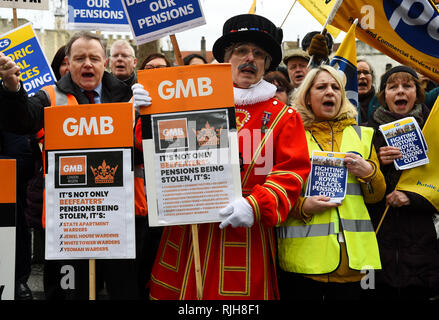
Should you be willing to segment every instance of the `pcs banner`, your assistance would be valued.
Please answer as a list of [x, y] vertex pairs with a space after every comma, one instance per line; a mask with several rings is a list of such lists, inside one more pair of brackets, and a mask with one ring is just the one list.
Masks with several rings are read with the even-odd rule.
[[359, 40], [366, 43], [402, 64], [410, 66], [435, 81], [439, 83], [439, 13], [434, 3], [429, 0], [360, 0], [356, 1], [343, 1], [331, 25], [347, 32], [355, 19], [359, 19], [356, 35]]
[[[336, 0], [327, 0], [323, 1], [319, 0], [298, 0], [301, 5], [323, 26], [331, 12], [331, 11], [335, 4]], [[340, 30], [330, 25], [328, 25], [326, 29], [332, 35], [335, 40], [340, 32]]]
[[5, 34], [0, 37], [0, 51], [11, 58], [21, 70], [20, 79], [23, 83], [24, 88], [27, 92], [29, 96], [33, 95], [43, 87], [49, 85], [54, 84], [55, 77], [41, 47], [37, 37], [30, 23], [28, 23]]

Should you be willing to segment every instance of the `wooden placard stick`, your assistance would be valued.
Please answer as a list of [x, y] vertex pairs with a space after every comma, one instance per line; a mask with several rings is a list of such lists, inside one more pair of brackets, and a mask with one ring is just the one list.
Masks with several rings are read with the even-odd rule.
[[13, 23], [14, 29], [18, 27], [17, 9], [15, 8], [13, 8]]
[[376, 229], [376, 233], [377, 235], [379, 231], [385, 217], [388, 211], [389, 207], [389, 205], [387, 205], [380, 221]]
[[198, 229], [198, 225], [194, 224], [191, 227], [192, 238], [193, 250], [195, 273], [196, 280], [197, 296], [198, 300], [202, 300], [203, 291], [203, 287], [201, 273], [200, 255], [199, 248]]
[[[197, 295], [198, 300], [202, 300], [203, 285], [202, 283], [201, 270], [200, 255], [199, 248], [198, 229], [198, 225], [195, 224], [191, 226], [192, 241], [193, 247], [194, 261], [195, 273], [196, 281]], [[182, 57], [177, 40], [173, 33], [170, 37], [171, 41], [174, 51], [176, 61], [178, 65], [182, 66], [184, 63]]]
[[95, 264], [96, 260], [94, 259], [89, 259], [89, 300], [96, 300], [96, 269]]
[[176, 61], [178, 65], [183, 66], [184, 64], [182, 57], [177, 40], [174, 34], [173, 33], [170, 37], [174, 52]]

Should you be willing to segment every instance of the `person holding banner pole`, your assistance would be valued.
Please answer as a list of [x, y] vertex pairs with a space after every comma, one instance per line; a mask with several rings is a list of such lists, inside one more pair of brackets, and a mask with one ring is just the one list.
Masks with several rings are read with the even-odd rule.
[[320, 64], [319, 61], [328, 61], [328, 57], [330, 53], [330, 48], [332, 48], [332, 43], [327, 42], [328, 37], [325, 41], [325, 36], [317, 32], [315, 33], [307, 33], [307, 39], [304, 38], [302, 42], [302, 46], [306, 45], [306, 50], [298, 48], [288, 53], [283, 59], [284, 64], [286, 65], [290, 82], [293, 88], [289, 95], [289, 103], [291, 104], [294, 99], [294, 95], [300, 85], [303, 81], [306, 75], [312, 68], [309, 64], [312, 55], [314, 58], [314, 66]]
[[[301, 196], [296, 203], [286, 221], [277, 228], [280, 273], [280, 299], [293, 300], [329, 300], [360, 299], [362, 292], [361, 282], [365, 271], [373, 272], [381, 267], [376, 236], [365, 203], [380, 201], [384, 195], [385, 183], [372, 142], [374, 131], [370, 128], [357, 126], [356, 119], [357, 111], [346, 96], [344, 84], [337, 70], [327, 64], [310, 70], [299, 89], [293, 104], [303, 120], [308, 144], [309, 156], [315, 151], [345, 152], [344, 162], [348, 172], [346, 194], [341, 203], [331, 201], [328, 195], [308, 196]], [[325, 181], [330, 181], [330, 185], [336, 186], [329, 175]], [[304, 183], [304, 194], [307, 187]]]
[[[407, 299], [426, 300], [439, 293], [439, 250], [433, 216], [438, 212], [429, 201], [419, 194], [407, 191], [395, 190], [402, 172], [395, 169], [394, 160], [402, 156], [400, 149], [396, 147], [387, 146], [385, 139], [381, 132], [377, 130], [374, 142], [385, 178], [387, 186], [385, 198], [377, 204], [369, 206], [374, 218], [374, 224], [377, 229], [377, 236], [383, 269], [376, 274], [376, 290], [370, 293], [373, 299]], [[369, 120], [368, 125], [376, 129], [381, 125], [407, 117], [414, 117], [422, 129], [430, 112], [429, 108], [424, 105], [424, 90], [418, 78], [416, 71], [409, 67], [401, 65], [390, 69], [382, 76], [378, 96], [380, 104]], [[435, 144], [428, 148], [436, 148]]]
[[328, 58], [331, 54], [333, 45], [333, 38], [329, 33], [325, 31], [322, 34], [318, 31], [311, 31], [313, 32], [308, 32], [302, 40], [301, 45], [303, 50], [313, 57], [313, 61], [312, 62], [315, 67], [323, 63], [325, 64], [329, 64]]
[[[276, 68], [282, 57], [281, 49], [282, 31], [266, 18], [252, 14], [243, 14], [228, 19], [223, 26], [223, 34], [214, 44], [213, 53], [218, 63], [227, 62], [231, 65], [241, 167], [242, 196], [218, 212], [224, 218], [221, 223], [206, 223], [198, 225], [198, 231], [202, 281], [201, 300], [268, 300], [279, 299], [276, 271], [276, 255], [274, 226], [286, 219], [289, 211], [294, 205], [310, 169], [310, 164], [302, 122], [295, 110], [274, 98], [277, 87], [261, 79], [267, 70]], [[151, 299], [197, 300], [197, 284], [190, 225], [164, 227], [159, 250], [152, 270], [150, 294]], [[143, 94], [134, 92], [134, 100], [145, 100], [148, 92], [143, 89]], [[169, 266], [170, 260], [174, 266]]]
[[[71, 103], [73, 107], [79, 104], [122, 102], [129, 102], [132, 96], [131, 88], [110, 74], [105, 71], [106, 63], [105, 50], [100, 36], [90, 32], [79, 32], [74, 34], [66, 45], [66, 54], [69, 67], [69, 73], [63, 77], [54, 85], [39, 91], [33, 96], [29, 98], [19, 78], [20, 69], [11, 58], [0, 52], [0, 76], [2, 80], [0, 86], [0, 98], [3, 103], [0, 109], [0, 125], [2, 129], [21, 134], [35, 133], [44, 127], [44, 111], [46, 107]], [[88, 281], [88, 260], [67, 260], [62, 263], [52, 262], [51, 267], [47, 269], [45, 288], [47, 299], [80, 299], [85, 300], [89, 298]], [[101, 276], [105, 282], [110, 299], [138, 299], [138, 268], [134, 259], [125, 259], [121, 260], [96, 260], [96, 271], [98, 283]], [[74, 272], [74, 287], [63, 287], [61, 281], [66, 272], [62, 273], [62, 266], [72, 267]], [[45, 220], [43, 211], [43, 225]]]

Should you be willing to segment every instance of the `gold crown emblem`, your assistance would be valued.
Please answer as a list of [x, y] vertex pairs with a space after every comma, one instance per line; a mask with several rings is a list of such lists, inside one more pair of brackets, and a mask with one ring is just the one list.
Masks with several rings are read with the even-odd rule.
[[113, 168], [106, 164], [105, 160], [103, 160], [102, 164], [97, 168], [93, 168], [91, 165], [90, 167], [94, 176], [96, 184], [101, 183], [114, 183], [114, 178], [118, 165], [117, 165]]

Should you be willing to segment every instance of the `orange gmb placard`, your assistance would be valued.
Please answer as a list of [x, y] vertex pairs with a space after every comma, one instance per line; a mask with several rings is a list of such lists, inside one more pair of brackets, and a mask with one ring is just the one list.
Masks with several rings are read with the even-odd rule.
[[72, 106], [62, 106], [50, 107], [45, 109], [45, 150], [81, 149], [94, 148], [133, 147], [133, 107], [132, 103], [107, 103], [105, 104], [96, 104]]
[[138, 83], [142, 84], [149, 93], [152, 99], [152, 105], [140, 109], [140, 114], [156, 114], [160, 113], [209, 109], [228, 107], [234, 106], [232, 74], [230, 65], [229, 63], [220, 64], [188, 66], [182, 66], [137, 71]]
[[16, 160], [8, 159], [0, 159], [0, 174], [2, 181], [0, 185], [0, 203], [16, 203]]

